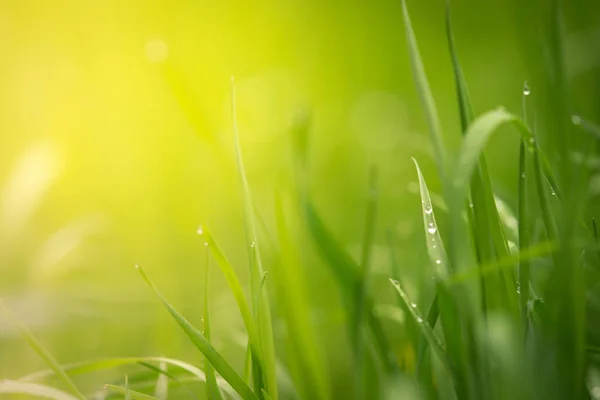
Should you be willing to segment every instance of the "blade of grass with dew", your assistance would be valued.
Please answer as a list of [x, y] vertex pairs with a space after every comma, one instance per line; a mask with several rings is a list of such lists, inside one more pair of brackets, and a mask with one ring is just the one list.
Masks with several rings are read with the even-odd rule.
[[355, 365], [354, 369], [355, 377], [355, 398], [360, 399], [364, 397], [366, 373], [364, 362], [366, 344], [364, 342], [366, 339], [363, 333], [363, 326], [365, 310], [365, 300], [367, 295], [369, 279], [371, 249], [374, 238], [377, 215], [378, 187], [377, 186], [377, 171], [375, 166], [371, 166], [369, 173], [369, 186], [367, 210], [365, 220], [365, 233], [364, 233], [360, 267], [360, 281], [356, 303], [357, 310], [352, 331], [352, 335], [355, 355]]
[[259, 362], [262, 366], [263, 360], [262, 347], [259, 338], [252, 313], [245, 296], [242, 287], [236, 274], [231, 264], [222, 251], [211, 232], [208, 228], [199, 228], [198, 232], [205, 240], [212, 254], [225, 277], [232, 291], [241, 314], [249, 339], [252, 351]]
[[415, 303], [411, 302], [407, 295], [402, 289], [397, 281], [390, 279], [392, 285], [409, 311], [411, 316], [417, 323], [423, 334], [427, 339], [430, 346], [450, 376], [454, 378], [454, 368], [451, 361], [446, 353], [441, 341], [430, 326], [425, 322]]
[[434, 152], [434, 156], [440, 178], [444, 183], [446, 167], [446, 161], [445, 148], [443, 143], [441, 126], [435, 102], [427, 79], [409, 14], [405, 0], [402, 0], [403, 17], [412, 70], [414, 79], [422, 106], [424, 110]]
[[60, 390], [45, 385], [11, 380], [2, 380], [0, 383], [0, 395], [4, 394], [7, 395], [26, 395], [47, 398], [45, 399], [60, 400], [75, 400], [79, 398]]
[[588, 134], [592, 137], [600, 140], [600, 127], [596, 125], [590, 121], [578, 115], [573, 115], [571, 118], [572, 123], [577, 126], [581, 128], [584, 132]]
[[[243, 214], [247, 245], [254, 244], [253, 252], [248, 246], [248, 255], [251, 267], [250, 276], [252, 294], [257, 292], [259, 282], [264, 272], [260, 252], [260, 248], [256, 232], [252, 200], [243, 161], [236, 113], [236, 98], [234, 78], [231, 77], [231, 110], [235, 148], [236, 161], [242, 194], [243, 208]], [[258, 360], [261, 362], [260, 369], [264, 372], [265, 388], [273, 400], [278, 400], [276, 372], [276, 361], [272, 327], [270, 306], [267, 292], [260, 292], [261, 299], [257, 318], [257, 332], [263, 354]]]
[[[209, 248], [206, 249], [205, 266], [204, 305], [204, 314], [203, 318], [204, 324], [204, 336], [209, 344], [211, 341], [210, 316], [209, 291], [210, 267]], [[207, 398], [211, 400], [222, 400], [223, 398], [218, 386], [214, 369], [209, 360], [205, 356], [205, 361], [204, 366], [206, 378], [206, 390]]]
[[85, 400], [85, 397], [55, 359], [54, 359], [50, 353], [28, 328], [19, 322], [9, 309], [0, 301], [0, 316], [4, 316], [10, 323], [18, 329], [23, 337], [28, 343], [31, 348], [38, 354], [65, 386], [78, 399]]
[[328, 376], [318, 342], [310, 320], [311, 307], [307, 297], [308, 291], [306, 284], [306, 278], [299, 263], [299, 251], [290, 235], [291, 230], [286, 218], [281, 197], [277, 195], [275, 199], [275, 211], [277, 231], [280, 249], [279, 253], [281, 260], [275, 276], [278, 282], [278, 286], [285, 289], [285, 293], [279, 297], [279, 303], [282, 309], [290, 337], [289, 350], [292, 353], [290, 359], [292, 361], [295, 384], [303, 399], [313, 399], [324, 400], [329, 398], [330, 389]]
[[139, 400], [161, 400], [156, 397], [139, 392], [131, 390], [127, 387], [122, 387], [115, 385], [109, 384], [105, 384], [105, 388], [110, 390], [124, 395], [126, 400], [130, 399]]
[[254, 400], [258, 399], [252, 390], [218, 352], [214, 348], [200, 332], [194, 327], [180, 314], [176, 310], [162, 295], [140, 267], [136, 266], [145, 281], [161, 301], [165, 307], [194, 344], [197, 349], [205, 356], [219, 374], [230, 384], [233, 389], [245, 399], [250, 399]]
[[[530, 246], [529, 219], [527, 195], [527, 161], [526, 156], [527, 152], [525, 143], [521, 141], [520, 148], [518, 187], [518, 213], [519, 217], [518, 232], [519, 242], [518, 240], [519, 252], [521, 254]], [[519, 258], [519, 264], [520, 306], [522, 323], [524, 331], [527, 332], [528, 310], [529, 291], [530, 279], [530, 264], [527, 259]]]

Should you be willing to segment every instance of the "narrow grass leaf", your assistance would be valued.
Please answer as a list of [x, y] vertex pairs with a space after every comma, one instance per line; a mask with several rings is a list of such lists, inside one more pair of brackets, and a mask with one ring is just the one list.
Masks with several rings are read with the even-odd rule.
[[573, 124], [581, 128], [584, 132], [588, 134], [595, 139], [600, 140], [600, 127], [596, 125], [590, 121], [578, 115], [573, 115], [571, 118]]
[[80, 397], [75, 397], [68, 393], [42, 384], [32, 383], [10, 380], [2, 380], [0, 383], [0, 394], [9, 395], [24, 395], [40, 397], [55, 400], [73, 400], [80, 399]]
[[[519, 178], [518, 176], [518, 206], [519, 224], [518, 222], [519, 253], [522, 254], [530, 245], [529, 218], [527, 194], [527, 152], [525, 143], [521, 142], [520, 147]], [[530, 278], [530, 265], [529, 260], [520, 257], [519, 264], [520, 305], [523, 327], [526, 332], [527, 326], [527, 322]]]
[[272, 327], [270, 306], [267, 293], [258, 290], [259, 282], [264, 273], [254, 219], [254, 209], [243, 161], [236, 115], [236, 97], [234, 80], [232, 76], [231, 83], [231, 111], [234, 135], [236, 161], [242, 194], [244, 223], [247, 242], [248, 248], [248, 255], [251, 267], [250, 276], [252, 293], [259, 293], [261, 298], [260, 304], [257, 315], [257, 332], [263, 355], [255, 357], [260, 364], [260, 368], [264, 373], [265, 384], [266, 390], [274, 400], [278, 400], [278, 391], [275, 365], [276, 361]]
[[126, 400], [130, 399], [137, 400], [161, 400], [156, 397], [139, 392], [131, 390], [127, 387], [122, 387], [115, 385], [109, 384], [105, 384], [105, 388], [110, 390], [124, 395]]
[[169, 381], [168, 383], [169, 378], [173, 379], [177, 381], [177, 378], [168, 373], [167, 367], [167, 363], [161, 362], [158, 368], [160, 372], [157, 379], [155, 388], [154, 392], [154, 396], [162, 400], [166, 400], [168, 396], [168, 389]]
[[412, 70], [418, 93], [424, 110], [434, 152], [434, 157], [438, 167], [439, 176], [444, 180], [445, 174], [445, 162], [446, 160], [445, 149], [442, 138], [442, 131], [440, 122], [434, 99], [426, 75], [422, 60], [419, 51], [418, 46], [405, 0], [402, 0], [402, 6], [404, 23]]
[[[209, 344], [211, 341], [210, 316], [209, 290], [210, 266], [209, 251], [207, 248], [205, 266], [204, 307], [204, 314], [203, 318], [204, 324], [204, 336]], [[214, 368], [208, 359], [205, 356], [205, 365], [204, 363], [206, 378], [206, 386], [207, 398], [211, 400], [222, 400], [223, 398], [217, 383]]]
[[142, 268], [137, 267], [140, 273], [146, 282], [159, 298], [165, 307], [194, 344], [198, 349], [214, 367], [219, 373], [231, 386], [231, 387], [245, 399], [258, 399], [252, 390], [218, 352], [214, 348], [203, 335], [184, 318], [162, 295], [146, 275]]
[[0, 301], [0, 315], [4, 315], [9, 322], [18, 329], [23, 337], [28, 343], [31, 348], [41, 357], [59, 379], [69, 390], [78, 399], [85, 400], [85, 397], [55, 359], [54, 359], [50, 353], [28, 328], [20, 323], [13, 315], [11, 311]]

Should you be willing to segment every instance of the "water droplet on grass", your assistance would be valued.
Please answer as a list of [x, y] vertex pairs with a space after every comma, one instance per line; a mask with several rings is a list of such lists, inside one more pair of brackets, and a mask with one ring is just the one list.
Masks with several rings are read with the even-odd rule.
[[431, 206], [430, 205], [426, 205], [424, 208], [424, 210], [425, 214], [429, 214], [428, 215], [432, 213], [433, 211]]
[[440, 265], [442, 261], [439, 259], [438, 259], [435, 261], [437, 265]]
[[572, 115], [571, 118], [572, 123], [575, 125], [581, 125], [582, 123], [582, 118], [580, 116], [576, 115]]
[[523, 95], [528, 96], [531, 94], [531, 90], [529, 86], [527, 81], [524, 82], [523, 91]]
[[416, 308], [417, 306], [417, 304], [413, 302], [410, 304], [412, 308]]
[[198, 235], [202, 235], [204, 232], [203, 228], [201, 225], [199, 228], [198, 226], [197, 233]]
[[207, 247], [209, 246], [209, 243], [208, 242], [204, 242], [204, 246]]
[[420, 324], [423, 323], [423, 319], [421, 317], [417, 317], [416, 321]]

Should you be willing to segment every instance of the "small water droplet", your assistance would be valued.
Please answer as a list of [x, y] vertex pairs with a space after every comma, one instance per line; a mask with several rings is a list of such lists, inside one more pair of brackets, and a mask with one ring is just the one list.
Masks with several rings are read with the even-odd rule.
[[417, 304], [413, 302], [410, 304], [412, 308], [417, 308]]
[[519, 293], [519, 296], [521, 292], [521, 288], [520, 285], [517, 285], [516, 291], [518, 295]]
[[553, 190], [552, 189], [551, 194], [552, 196], [556, 196], [556, 192]]
[[442, 261], [439, 259], [438, 259], [435, 261], [437, 265], [440, 265]]
[[436, 249], [437, 247], [438, 246], [434, 244], [433, 246], [432, 244], [432, 248]]
[[256, 242], [252, 242], [250, 246], [250, 247], [254, 248], [256, 244], [254, 243]]
[[574, 125], [581, 125], [582, 123], [582, 118], [580, 116], [576, 115], [572, 115], [571, 120]]
[[416, 321], [420, 324], [423, 323], [423, 319], [421, 317], [417, 317]]
[[134, 269], [139, 269], [140, 268], [139, 265], [136, 264], [134, 267], [136, 268]]
[[425, 214], [429, 214], [428, 215], [432, 213], [433, 211], [432, 207], [429, 205], [428, 205], [424, 207], [424, 210]]
[[469, 203], [469, 208], [473, 209], [474, 208], [474, 204], [473, 203]]
[[529, 86], [527, 81], [524, 82], [523, 91], [523, 95], [528, 96], [531, 94], [531, 90]]
[[198, 235], [202, 235], [204, 232], [203, 228], [201, 225], [199, 228], [198, 226], [197, 233]]
[[395, 285], [399, 285], [399, 281], [395, 279], [390, 279], [393, 284]]
[[437, 232], [437, 228], [435, 226], [431, 226], [428, 228], [428, 232], [431, 234], [435, 234]]
[[208, 242], [204, 242], [204, 246], [207, 247], [209, 246], [209, 243]]
[[524, 171], [521, 175], [522, 180], [523, 179], [526, 179], [526, 174]]

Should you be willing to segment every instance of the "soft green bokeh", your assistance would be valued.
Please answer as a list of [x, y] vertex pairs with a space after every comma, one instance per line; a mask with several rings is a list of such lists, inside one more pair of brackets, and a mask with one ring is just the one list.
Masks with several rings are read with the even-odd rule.
[[[0, 298], [37, 334], [61, 363], [104, 356], [164, 355], [199, 362], [200, 358], [133, 269], [140, 263], [184, 315], [199, 325], [202, 312], [203, 247], [195, 229], [209, 223], [245, 283], [248, 279], [240, 197], [236, 180], [229, 101], [230, 76], [236, 76], [240, 132], [248, 177], [258, 211], [274, 235], [273, 208], [275, 192], [290, 190], [280, 183], [292, 179], [289, 129], [299, 110], [310, 110], [313, 195], [316, 203], [340, 241], [358, 258], [362, 241], [369, 164], [379, 166], [381, 200], [373, 258], [374, 287], [390, 298], [388, 254], [384, 231], [391, 228], [412, 297], [418, 299], [428, 288], [422, 267], [426, 260], [416, 176], [410, 157], [417, 157], [434, 194], [438, 190], [426, 128], [410, 72], [399, 1], [156, 1], [0, 1], [0, 11]], [[529, 6], [518, 0], [479, 2], [467, 0], [452, 2], [456, 42], [477, 114], [500, 105], [519, 114], [523, 81], [536, 82], [538, 46], [528, 26]], [[456, 148], [460, 137], [456, 100], [444, 28], [444, 1], [409, 1], [413, 21], [449, 148]], [[567, 5], [567, 49], [579, 111], [598, 123], [599, 90], [597, 45], [600, 34], [600, 15], [592, 1]], [[353, 370], [345, 346], [339, 299], [329, 275], [307, 247], [315, 326], [327, 348], [328, 367], [335, 373], [334, 389], [341, 394]], [[213, 339], [216, 347], [242, 371], [245, 341], [238, 311], [222, 276], [216, 272], [211, 283]], [[499, 134], [489, 145], [488, 160], [496, 189], [512, 208], [516, 202], [518, 144], [513, 136]], [[0, 377], [15, 377], [44, 367], [42, 363], [8, 324], [0, 320]], [[265, 244], [265, 268], [269, 268], [269, 249]], [[276, 338], [286, 333], [275, 322]], [[597, 178], [592, 193], [600, 196]], [[398, 341], [403, 334], [394, 325]]]

